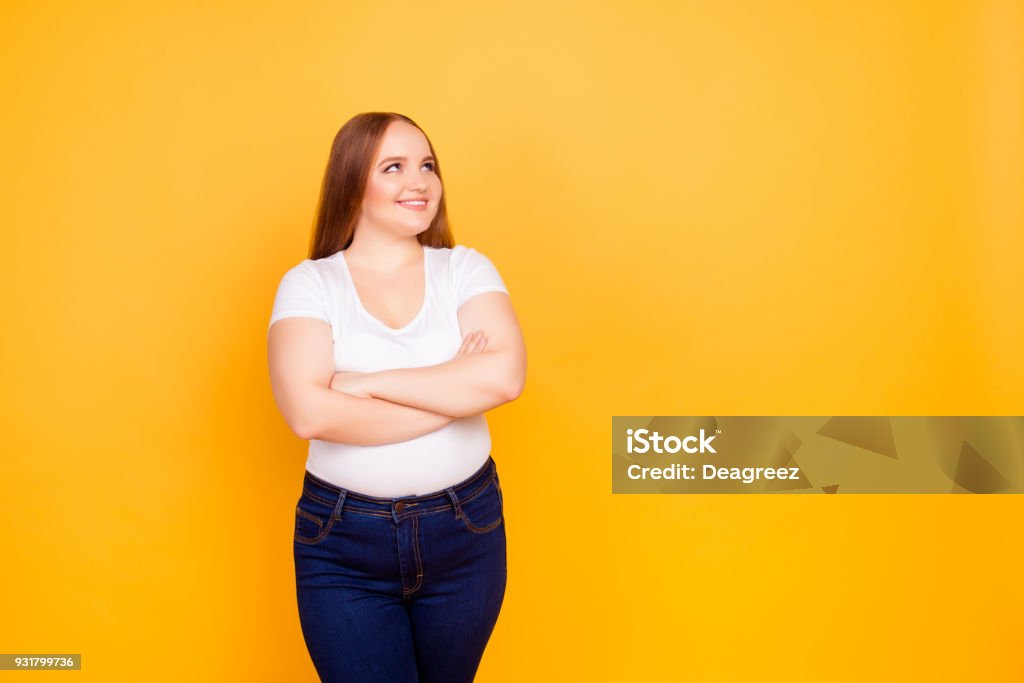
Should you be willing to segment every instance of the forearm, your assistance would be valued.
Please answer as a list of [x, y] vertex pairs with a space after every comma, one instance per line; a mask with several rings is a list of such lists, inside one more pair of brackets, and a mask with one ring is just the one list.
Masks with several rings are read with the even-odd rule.
[[485, 352], [459, 356], [446, 362], [431, 366], [388, 370], [371, 373], [367, 378], [366, 388], [373, 397], [436, 413], [458, 417], [477, 415], [516, 398], [522, 389], [518, 371], [510, 365], [507, 354]]
[[435, 431], [452, 422], [454, 417], [377, 398], [360, 398], [324, 387], [317, 387], [306, 410], [308, 421], [304, 438], [356, 445], [379, 445], [404, 441]]

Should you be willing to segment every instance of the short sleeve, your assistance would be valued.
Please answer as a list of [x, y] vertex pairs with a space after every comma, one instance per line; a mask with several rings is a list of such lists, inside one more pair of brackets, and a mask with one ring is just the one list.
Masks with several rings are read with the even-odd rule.
[[452, 255], [453, 263], [452, 274], [457, 308], [474, 295], [491, 291], [499, 291], [509, 293], [501, 277], [493, 263], [484, 255], [472, 248], [458, 246], [453, 251]]
[[306, 259], [289, 270], [280, 281], [274, 302], [268, 328], [281, 319], [291, 317], [310, 317], [330, 323], [326, 311], [325, 294], [321, 281], [310, 260]]

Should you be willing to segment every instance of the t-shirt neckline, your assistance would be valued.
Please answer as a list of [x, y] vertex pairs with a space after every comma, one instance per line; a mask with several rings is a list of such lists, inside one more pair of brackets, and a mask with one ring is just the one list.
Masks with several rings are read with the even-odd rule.
[[413, 326], [424, 316], [427, 306], [429, 295], [429, 260], [426, 245], [421, 245], [423, 255], [424, 289], [422, 305], [414, 318], [401, 328], [393, 328], [371, 314], [363, 305], [348, 266], [343, 250], [338, 252], [347, 281], [351, 287], [354, 299], [358, 308], [364, 316], [381, 328], [392, 334], [399, 334], [406, 331]]

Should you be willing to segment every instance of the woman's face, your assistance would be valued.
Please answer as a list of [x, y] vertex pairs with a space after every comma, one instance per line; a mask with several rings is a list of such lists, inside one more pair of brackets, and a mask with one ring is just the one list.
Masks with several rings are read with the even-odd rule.
[[370, 172], [362, 205], [361, 223], [401, 236], [415, 236], [428, 229], [437, 212], [438, 203], [442, 194], [441, 181], [434, 171], [434, 165], [427, 139], [418, 128], [403, 121], [394, 121], [389, 124]]

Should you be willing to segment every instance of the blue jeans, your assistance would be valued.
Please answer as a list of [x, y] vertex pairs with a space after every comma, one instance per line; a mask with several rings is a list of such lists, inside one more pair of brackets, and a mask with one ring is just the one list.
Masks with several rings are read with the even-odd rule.
[[301, 497], [297, 505], [293, 548], [299, 614], [304, 640], [319, 676], [324, 682], [455, 683], [472, 681], [504, 600], [507, 571], [502, 495], [494, 460], [490, 457], [471, 477], [444, 490], [418, 496], [383, 498], [348, 491], [305, 472]]

